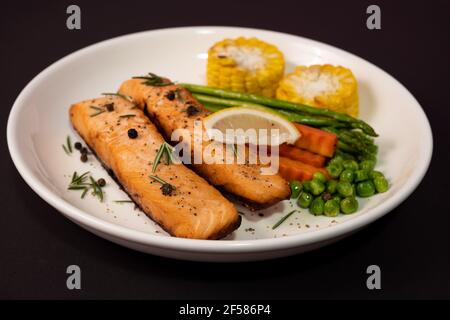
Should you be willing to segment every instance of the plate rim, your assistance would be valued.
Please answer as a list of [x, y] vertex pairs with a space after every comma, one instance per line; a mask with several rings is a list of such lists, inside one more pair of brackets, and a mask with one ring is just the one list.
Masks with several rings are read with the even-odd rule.
[[[25, 182], [44, 200], [72, 221], [122, 240], [159, 248], [177, 250], [183, 250], [197, 252], [210, 252], [212, 248], [215, 253], [231, 253], [260, 252], [295, 248], [332, 239], [360, 229], [387, 214], [411, 195], [421, 182], [429, 167], [433, 151], [433, 139], [431, 125], [421, 105], [408, 89], [401, 83], [387, 72], [370, 62], [352, 53], [325, 43], [297, 35], [264, 29], [227, 26], [189, 26], [183, 27], [167, 28], [148, 30], [122, 35], [91, 44], [75, 51], [55, 61], [40, 72], [23, 88], [14, 102], [9, 115], [7, 125], [7, 145], [14, 164]], [[119, 42], [125, 38], [139, 37], [144, 35], [171, 32], [219, 32], [225, 29], [246, 32], [262, 32], [288, 37], [322, 47], [338, 54], [342, 54], [370, 65], [388, 77], [403, 89], [415, 103], [414, 107], [421, 117], [424, 126], [426, 137], [424, 137], [425, 147], [423, 159], [408, 178], [401, 190], [397, 192], [384, 202], [373, 208], [365, 214], [331, 227], [300, 234], [274, 238], [239, 240], [204, 240], [159, 236], [128, 228], [96, 217], [74, 206], [52, 191], [40, 181], [25, 164], [25, 160], [18, 150], [18, 140], [14, 133], [20, 110], [25, 107], [23, 101], [36, 85], [54, 70], [67, 63], [72, 59], [83, 55], [93, 50]]]

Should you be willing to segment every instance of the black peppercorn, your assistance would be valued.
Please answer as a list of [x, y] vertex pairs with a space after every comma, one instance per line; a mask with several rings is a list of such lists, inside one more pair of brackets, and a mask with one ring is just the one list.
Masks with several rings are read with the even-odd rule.
[[80, 151], [82, 155], [83, 154], [86, 154], [87, 156], [88, 150], [86, 147], [82, 147]]
[[76, 142], [74, 145], [75, 149], [80, 150], [81, 150], [82, 146], [83, 145], [79, 142]]
[[134, 139], [137, 138], [138, 134], [138, 132], [133, 128], [132, 128], [128, 130], [128, 136], [130, 139]]
[[167, 196], [168, 195], [170, 196], [172, 193], [174, 189], [173, 186], [168, 183], [164, 183], [161, 187], [160, 189], [162, 190], [163, 195]]
[[101, 187], [105, 186], [106, 184], [106, 183], [105, 179], [101, 178], [99, 180], [98, 178], [97, 184]]
[[87, 162], [88, 158], [86, 153], [83, 153], [80, 158], [81, 161], [83, 162]]
[[187, 109], [186, 110], [188, 116], [190, 116], [194, 115], [199, 112], [198, 108], [193, 105], [189, 105]]
[[168, 92], [167, 93], [165, 97], [169, 100], [172, 101], [174, 100], [176, 96], [174, 91], [170, 91]]
[[114, 111], [114, 103], [109, 103], [105, 105], [106, 108], [108, 112], [110, 112]]

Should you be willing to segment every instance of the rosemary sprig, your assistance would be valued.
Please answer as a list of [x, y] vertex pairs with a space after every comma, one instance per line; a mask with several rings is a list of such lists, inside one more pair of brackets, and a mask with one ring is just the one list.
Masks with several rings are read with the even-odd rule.
[[290, 212], [283, 217], [275, 224], [274, 224], [272, 228], [273, 230], [280, 226], [283, 222], [289, 218], [295, 211], [296, 213], [296, 210], [294, 210]]
[[134, 114], [125, 114], [127, 115], [122, 115], [118, 117], [120, 118], [131, 118], [137, 116]]
[[71, 139], [69, 135], [66, 138], [66, 144], [63, 144], [62, 147], [66, 154], [68, 155], [72, 154], [73, 151], [72, 146]]
[[[82, 200], [86, 195], [89, 190], [92, 190], [92, 194], [100, 199], [101, 203], [104, 198], [104, 194], [102, 188], [93, 177], [89, 175], [89, 172], [86, 172], [79, 176], [75, 170], [72, 176], [71, 181], [68, 187], [68, 190], [83, 190], [81, 196]], [[89, 181], [87, 180], [89, 177]]]
[[168, 183], [159, 177], [155, 175], [149, 175], [149, 177], [155, 181], [156, 181], [161, 184], [163, 185], [166, 184], [170, 184]]
[[155, 172], [158, 166], [163, 155], [165, 154], [167, 160], [167, 164], [170, 164], [174, 162], [172, 152], [173, 152], [173, 148], [166, 142], [165, 142], [163, 143], [162, 143], [155, 157], [155, 159], [152, 168], [152, 173], [156, 173]]
[[99, 115], [100, 114], [104, 113], [106, 110], [103, 108], [102, 108], [95, 106], [91, 105], [90, 108], [95, 110], [98, 111], [90, 115], [90, 117], [94, 117]]
[[102, 95], [109, 96], [117, 96], [123, 98], [125, 100], [130, 101], [128, 102], [133, 102], [133, 98], [130, 96], [118, 93], [102, 93]]
[[150, 86], [155, 86], [159, 87], [166, 86], [174, 84], [173, 83], [169, 81], [168, 82], [164, 82], [164, 79], [152, 73], [148, 73], [148, 75], [146, 76], [136, 76], [132, 78], [135, 79], [142, 79], [147, 81], [141, 82], [144, 84]]
[[68, 135], [66, 139], [67, 146], [70, 153], [72, 153], [72, 145], [70, 136]]
[[114, 200], [116, 201], [112, 201], [119, 204], [126, 203], [134, 203], [134, 201], [130, 200]]
[[104, 197], [103, 198], [103, 193], [102, 189], [98, 184], [92, 177], [93, 176], [89, 176], [91, 182], [91, 186], [93, 190], [93, 195], [98, 196], [101, 202], [102, 202]]

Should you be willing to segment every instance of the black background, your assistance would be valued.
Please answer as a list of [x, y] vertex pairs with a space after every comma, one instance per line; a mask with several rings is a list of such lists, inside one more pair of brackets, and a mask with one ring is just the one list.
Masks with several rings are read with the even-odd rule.
[[[450, 260], [449, 149], [449, 56], [450, 7], [448, 1], [376, 1], [382, 12], [382, 30], [370, 31], [365, 27], [367, 1], [212, 1], [139, 1], [70, 1], [39, 2], [7, 1], [1, 2], [0, 39], [2, 112], [0, 112], [1, 127], [0, 242], [0, 298], [28, 299], [127, 298], [169, 299], [176, 298], [271, 299], [384, 298], [450, 298]], [[391, 213], [359, 233], [338, 243], [310, 253], [274, 261], [240, 264], [210, 264], [177, 261], [143, 254], [120, 247], [88, 233], [66, 219], [32, 192], [19, 175], [10, 159], [6, 143], [6, 124], [10, 108], [22, 88], [39, 72], [53, 62], [77, 49], [111, 37], [143, 30], [190, 25], [225, 25], [264, 28], [295, 34], [325, 42], [352, 52], [374, 63], [389, 72], [407, 87], [421, 103], [432, 125], [434, 138], [434, 155], [428, 174], [412, 196]], [[66, 7], [72, 3], [80, 5], [82, 13], [82, 31], [66, 30]], [[382, 271], [382, 290], [370, 291], [366, 288], [366, 266], [378, 264]], [[66, 290], [66, 266], [78, 264], [82, 270], [82, 290]], [[67, 85], [71, 86], [69, 74]]]

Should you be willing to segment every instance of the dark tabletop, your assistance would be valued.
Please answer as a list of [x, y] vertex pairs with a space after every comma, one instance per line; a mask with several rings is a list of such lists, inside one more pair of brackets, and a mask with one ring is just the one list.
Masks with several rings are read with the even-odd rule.
[[[450, 67], [449, 58], [450, 5], [448, 1], [375, 1], [381, 8], [382, 29], [371, 31], [366, 28], [366, 9], [373, 1], [282, 1], [278, 0], [204, 1], [129, 1], [28, 1], [6, 1], [1, 4], [0, 57], [2, 110], [1, 116], [1, 170], [3, 177], [0, 186], [2, 209], [0, 213], [0, 298], [55, 298], [66, 299], [89, 298], [255, 298], [365, 298], [450, 298], [450, 204], [447, 199], [450, 185], [449, 165]], [[262, 28], [300, 35], [340, 47], [364, 58], [392, 74], [412, 92], [423, 107], [431, 123], [434, 137], [434, 154], [429, 171], [415, 192], [403, 203], [389, 214], [358, 233], [338, 243], [310, 253], [272, 261], [242, 264], [211, 264], [176, 261], [135, 252], [99, 238], [72, 223], [36, 195], [26, 184], [16, 170], [10, 158], [6, 142], [6, 127], [9, 111], [20, 90], [38, 73], [50, 64], [75, 50], [105, 39], [137, 31], [189, 25], [226, 25]], [[81, 6], [82, 30], [70, 32], [66, 27], [66, 8], [73, 2]], [[82, 289], [69, 291], [66, 287], [66, 267], [73, 264], [80, 265], [82, 272]], [[366, 286], [366, 267], [373, 264], [380, 266], [382, 290], [368, 290]]]

